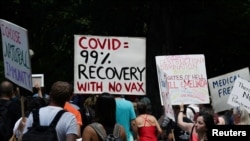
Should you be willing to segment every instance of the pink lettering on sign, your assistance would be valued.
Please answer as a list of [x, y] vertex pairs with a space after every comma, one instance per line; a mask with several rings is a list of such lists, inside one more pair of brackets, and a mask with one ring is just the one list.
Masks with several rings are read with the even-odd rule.
[[16, 43], [21, 44], [20, 37], [20, 32], [16, 30], [11, 28], [11, 27], [6, 26], [3, 24], [1, 24], [1, 26], [2, 36], [3, 36], [15, 42]]
[[183, 80], [185, 81], [181, 82], [181, 86], [184, 88], [196, 88], [203, 87], [203, 88], [207, 87], [208, 83], [207, 85], [207, 80], [205, 79], [199, 79], [195, 80]]
[[122, 83], [116, 82], [112, 82], [114, 83], [109, 82], [108, 86], [108, 90], [112, 92], [121, 92], [121, 90], [125, 90], [127, 92], [144, 92], [143, 83], [135, 82], [137, 83], [133, 82], [131, 82], [120, 84]]
[[[115, 50], [113, 51], [117, 50], [122, 47], [122, 41], [118, 40], [120, 39], [114, 38], [100, 38], [96, 37], [98, 38], [90, 37], [91, 38], [85, 37], [81, 37], [78, 42], [79, 46], [83, 49], [91, 49], [93, 50], [98, 49], [102, 49]], [[123, 44], [123, 48], [129, 48], [128, 42], [124, 42]]]
[[103, 83], [101, 82], [97, 82], [91, 81], [93, 82], [85, 82], [83, 83], [77, 82], [77, 87], [79, 91], [85, 91], [83, 92], [90, 91], [101, 91], [99, 92], [103, 91]]
[[189, 56], [169, 56], [164, 60], [160, 61], [160, 65], [161, 69], [168, 70], [172, 69], [175, 70], [183, 70], [198, 69], [199, 64], [201, 64], [205, 63], [205, 59], [203, 58], [192, 58]]
[[112, 82], [114, 83], [109, 82], [108, 89], [109, 87], [109, 91], [114, 92], [120, 92], [122, 89], [122, 84], [118, 82]]
[[124, 84], [126, 91], [131, 92], [135, 91], [140, 92], [140, 91], [144, 92], [142, 85], [143, 87], [143, 83], [140, 83], [136, 82], [138, 83], [132, 82], [129, 83], [124, 83]]

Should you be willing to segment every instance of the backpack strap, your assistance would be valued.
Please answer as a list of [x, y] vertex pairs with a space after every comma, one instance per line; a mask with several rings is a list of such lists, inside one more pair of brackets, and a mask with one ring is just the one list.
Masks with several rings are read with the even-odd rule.
[[[33, 126], [39, 126], [40, 125], [39, 110], [40, 109], [36, 109], [32, 111], [33, 115]], [[60, 118], [65, 111], [66, 110], [60, 110], [56, 115], [52, 121], [50, 125], [50, 126], [55, 127]]]
[[193, 113], [195, 117], [196, 112], [195, 111], [192, 107], [186, 107], [189, 108]]
[[63, 115], [63, 113], [67, 111], [63, 110], [60, 110], [56, 115], [52, 121], [50, 125], [52, 127], [56, 127], [57, 123], [62, 115]]
[[103, 126], [99, 123], [95, 122], [94, 122], [90, 124], [90, 128], [91, 126], [101, 138], [103, 140], [105, 140], [106, 136], [107, 136], [106, 131]]
[[40, 124], [39, 111], [39, 109], [36, 109], [32, 111], [33, 115], [33, 126], [39, 126]]
[[114, 128], [113, 131], [113, 135], [117, 137], [121, 136], [120, 135], [121, 126], [120, 125], [116, 123]]

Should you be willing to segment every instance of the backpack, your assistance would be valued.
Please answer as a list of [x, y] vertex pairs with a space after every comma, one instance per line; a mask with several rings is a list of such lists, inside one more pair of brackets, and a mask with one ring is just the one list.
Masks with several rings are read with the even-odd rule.
[[0, 138], [6, 140], [5, 137], [6, 139], [6, 135], [12, 134], [12, 130], [10, 126], [11, 126], [10, 123], [11, 122], [8, 116], [8, 106], [10, 105], [11, 101], [6, 101], [8, 102], [1, 102], [0, 105]]
[[170, 122], [171, 119], [167, 116], [165, 115], [160, 124], [161, 129], [162, 128], [166, 128], [169, 124], [171, 121]]
[[23, 134], [22, 141], [58, 141], [56, 130], [55, 128], [56, 128], [57, 123], [62, 115], [65, 111], [66, 110], [62, 110], [58, 112], [52, 121], [49, 126], [42, 126], [40, 125], [39, 114], [39, 110], [35, 110], [31, 113], [33, 113], [33, 123], [32, 127], [29, 127], [27, 132]]
[[90, 124], [90, 125], [96, 132], [102, 140], [103, 141], [122, 141], [122, 138], [121, 140], [120, 135], [121, 125], [117, 124], [116, 123], [113, 130], [113, 134], [108, 134], [108, 136], [105, 130], [101, 124], [96, 122], [93, 123]]
[[195, 121], [196, 121], [197, 117], [199, 114], [199, 112], [195, 112], [194, 108], [190, 107], [186, 107], [191, 110], [194, 116], [192, 120]]

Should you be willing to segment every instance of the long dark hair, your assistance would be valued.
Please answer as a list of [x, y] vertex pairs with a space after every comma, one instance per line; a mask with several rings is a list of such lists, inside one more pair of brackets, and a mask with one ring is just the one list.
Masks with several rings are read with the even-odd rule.
[[27, 105], [25, 114], [27, 117], [30, 113], [31, 112], [36, 109], [36, 110], [42, 107], [46, 106], [46, 103], [44, 99], [40, 97], [30, 97], [32, 98], [27, 98], [25, 102], [26, 106]]
[[137, 110], [139, 115], [142, 114], [146, 114], [147, 112], [147, 108], [146, 104], [145, 104], [141, 102], [137, 102]]
[[211, 114], [207, 112], [200, 112], [198, 116], [202, 116], [207, 129], [206, 133], [207, 137], [207, 140], [209, 140], [211, 131], [215, 124], [214, 121], [214, 116]]
[[102, 124], [105, 125], [110, 126], [114, 126], [114, 125], [116, 122], [116, 104], [114, 96], [108, 93], [102, 93], [97, 99], [95, 108], [96, 114], [96, 120]]

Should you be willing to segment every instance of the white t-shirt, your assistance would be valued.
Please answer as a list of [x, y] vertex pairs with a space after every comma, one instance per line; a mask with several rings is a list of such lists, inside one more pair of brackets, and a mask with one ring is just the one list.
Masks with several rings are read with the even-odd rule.
[[[58, 122], [56, 126], [56, 127], [57, 134], [59, 141], [66, 141], [66, 135], [69, 134], [73, 134], [77, 135], [77, 122], [75, 117], [72, 113], [68, 112], [65, 112], [61, 117]], [[40, 124], [41, 125], [48, 125], [51, 123], [58, 111], [62, 110], [64, 108], [53, 106], [45, 106], [47, 107], [40, 108], [39, 112]], [[26, 124], [26, 126], [23, 132], [23, 133], [27, 132], [27, 128], [32, 126], [33, 120], [33, 114], [31, 113], [28, 118]], [[18, 125], [18, 121], [20, 122], [20, 120], [18, 120], [15, 126], [14, 128], [17, 128]], [[14, 130], [15, 132], [15, 129]]]
[[[187, 108], [186, 109], [186, 117], [188, 118], [194, 122], [193, 120], [195, 115], [191, 109]], [[199, 107], [198, 106], [194, 104], [191, 104], [187, 106], [192, 108], [194, 108], [192, 109], [196, 112], [195, 113], [199, 112]]]

